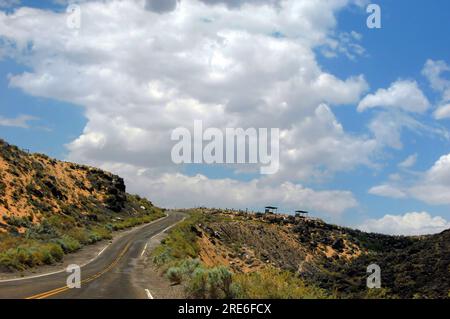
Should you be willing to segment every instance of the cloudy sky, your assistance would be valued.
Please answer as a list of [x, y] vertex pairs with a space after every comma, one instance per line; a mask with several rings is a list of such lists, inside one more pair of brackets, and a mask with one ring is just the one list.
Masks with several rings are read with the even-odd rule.
[[[380, 1], [382, 29], [369, 29], [366, 24], [368, 0], [180, 0], [78, 1], [81, 17], [79, 28], [73, 28], [73, 15], [67, 13], [68, 1], [38, 1], [0, 0], [0, 136], [11, 143], [63, 159], [102, 167], [125, 177], [129, 191], [147, 196], [158, 205], [169, 207], [211, 206], [261, 210], [267, 204], [275, 205], [287, 212], [302, 208], [328, 221], [372, 231], [396, 234], [436, 233], [450, 227], [450, 43], [448, 39], [450, 4], [445, 1]], [[171, 133], [177, 126], [191, 128], [195, 120], [202, 120], [206, 127], [280, 128], [280, 170], [274, 175], [260, 175], [257, 167], [196, 164], [175, 165], [171, 159]]]

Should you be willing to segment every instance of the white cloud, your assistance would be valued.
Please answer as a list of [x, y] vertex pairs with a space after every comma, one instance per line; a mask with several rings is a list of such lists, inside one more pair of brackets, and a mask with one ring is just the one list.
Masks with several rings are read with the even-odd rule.
[[450, 100], [450, 80], [443, 77], [443, 73], [450, 72], [450, 67], [444, 60], [436, 61], [429, 59], [425, 64], [422, 73], [428, 80], [432, 88], [436, 91], [441, 93], [441, 100], [434, 113], [434, 118], [440, 120], [450, 118], [450, 104], [448, 103]]
[[436, 110], [434, 113], [434, 117], [439, 120], [443, 119], [447, 119], [450, 118], [450, 103], [448, 104], [440, 105]]
[[316, 213], [326, 214], [332, 216], [338, 215], [349, 209], [356, 207], [358, 204], [351, 192], [345, 191], [328, 190], [316, 191], [298, 184], [289, 182], [273, 185], [262, 180], [241, 181], [228, 178], [218, 179], [210, 179], [203, 175], [188, 176], [180, 173], [167, 173], [154, 175], [152, 171], [144, 169], [138, 170], [134, 166], [111, 164], [108, 168], [120, 173], [128, 182], [128, 191], [142, 193], [151, 199], [156, 198], [159, 204], [165, 207], [195, 207], [202, 206], [226, 208], [254, 208], [262, 210], [265, 205], [277, 205], [282, 211], [292, 212], [296, 209], [306, 209]]
[[386, 197], [399, 199], [407, 197], [406, 193], [399, 189], [391, 185], [385, 184], [373, 187], [369, 190], [369, 193], [374, 195]]
[[442, 93], [442, 97], [443, 101], [450, 101], [450, 81], [441, 75], [446, 72], [450, 72], [450, 68], [445, 61], [439, 60], [441, 61], [435, 61], [431, 59], [426, 61], [422, 73], [428, 80], [432, 88], [437, 91]]
[[330, 38], [326, 44], [321, 50], [323, 55], [328, 58], [334, 58], [341, 54], [345, 55], [351, 60], [355, 60], [359, 56], [364, 56], [366, 52], [365, 48], [359, 43], [362, 39], [363, 35], [354, 31], [350, 32], [342, 32], [338, 34], [335, 38]]
[[360, 229], [364, 231], [394, 235], [422, 235], [439, 233], [450, 228], [450, 222], [439, 216], [432, 217], [428, 212], [410, 212], [403, 215], [386, 215], [379, 219], [372, 219], [368, 220], [358, 227]]
[[[81, 29], [76, 32], [66, 26], [66, 14], [24, 7], [10, 14], [0, 13], [0, 35], [5, 41], [7, 55], [27, 65], [28, 72], [12, 75], [10, 84], [32, 95], [65, 101], [84, 107], [87, 123], [82, 134], [68, 145], [70, 160], [111, 168], [130, 165], [138, 169], [151, 170], [155, 181], [178, 182], [164, 174], [176, 175], [180, 168], [172, 164], [170, 157], [170, 132], [178, 126], [191, 128], [195, 119], [202, 119], [205, 126], [218, 128], [235, 127], [277, 127], [282, 129], [281, 149], [282, 157], [280, 174], [267, 181], [274, 188], [279, 187], [304, 199], [305, 190], [292, 185], [310, 178], [330, 176], [335, 172], [352, 169], [359, 165], [373, 165], [371, 158], [377, 149], [377, 140], [363, 135], [349, 134], [334, 116], [332, 106], [357, 103], [368, 87], [365, 77], [358, 75], [343, 79], [323, 70], [316, 60], [314, 49], [328, 44], [336, 25], [336, 12], [353, 1], [338, 0], [326, 1], [283, 1], [276, 5], [261, 5], [262, 1], [245, 1], [244, 5], [209, 5], [195, 0], [179, 2], [177, 6], [159, 7], [155, 11], [145, 9], [145, 1], [89, 1], [81, 3]], [[139, 183], [131, 174], [129, 184], [139, 184], [141, 193], [160, 203], [167, 201], [163, 192], [155, 192], [151, 183]], [[191, 192], [188, 179], [200, 184], [211, 185], [211, 180], [179, 177], [187, 195]], [[260, 186], [250, 183], [243, 186], [238, 181], [238, 187], [250, 195], [250, 188]], [[203, 201], [212, 203], [205, 194], [216, 199], [213, 192], [201, 194]], [[337, 211], [353, 206], [355, 202], [338, 206]], [[353, 40], [358, 40], [358, 34], [350, 34]], [[274, 32], [281, 32], [282, 37], [273, 36]], [[175, 201], [182, 202], [181, 195]]]
[[424, 172], [414, 172], [412, 176], [415, 178], [406, 181], [401, 178], [392, 181], [369, 189], [369, 193], [387, 197], [400, 198], [412, 198], [420, 200], [431, 205], [450, 205], [450, 154], [440, 157], [431, 168]]
[[442, 156], [424, 175], [423, 178], [410, 188], [411, 196], [431, 204], [439, 205], [440, 204], [450, 204], [450, 154]]
[[0, 117], [0, 126], [14, 127], [21, 128], [26, 128], [24, 129], [30, 128], [29, 123], [31, 121], [36, 120], [39, 118], [33, 116], [27, 115], [20, 115], [14, 118], [8, 118], [1, 116]]
[[272, 177], [281, 180], [295, 179], [304, 180], [312, 177], [319, 180], [330, 176], [335, 172], [352, 170], [356, 165], [374, 166], [371, 160], [372, 155], [377, 151], [378, 144], [376, 140], [364, 137], [351, 136], [345, 132], [343, 126], [335, 117], [330, 108], [323, 104], [318, 106], [313, 114], [304, 118], [294, 125], [291, 130], [282, 131], [281, 146], [281, 167], [279, 173]]
[[421, 113], [427, 111], [430, 106], [430, 103], [418, 86], [417, 82], [413, 81], [406, 81], [400, 80], [391, 84], [391, 86], [387, 89], [379, 89], [373, 94], [369, 94], [360, 101], [358, 105], [358, 111], [361, 112], [370, 108], [379, 107], [390, 109], [400, 109], [408, 112]]
[[396, 149], [402, 149], [403, 145], [401, 137], [404, 130], [408, 130], [413, 133], [419, 135], [433, 137], [437, 137], [443, 140], [449, 140], [450, 136], [446, 129], [432, 124], [427, 124], [404, 112], [400, 112], [391, 110], [389, 111], [383, 111], [376, 114], [369, 124], [369, 128], [372, 132], [376, 140], [380, 147], [384, 145]]
[[406, 158], [406, 159], [397, 165], [401, 168], [409, 168], [413, 167], [416, 163], [418, 158], [418, 153], [411, 155]]

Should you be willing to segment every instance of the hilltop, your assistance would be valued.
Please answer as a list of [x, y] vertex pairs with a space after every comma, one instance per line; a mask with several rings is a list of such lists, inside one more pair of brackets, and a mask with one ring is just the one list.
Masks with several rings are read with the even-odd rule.
[[0, 139], [0, 271], [9, 271], [20, 270], [45, 264], [51, 264], [62, 260], [64, 254], [73, 252], [85, 245], [91, 244], [103, 239], [111, 239], [111, 232], [150, 221], [163, 216], [162, 210], [156, 207], [148, 200], [127, 193], [123, 178], [93, 167], [55, 160], [43, 154], [31, 154]]
[[[174, 282], [185, 286], [186, 294], [191, 297], [210, 297], [214, 296], [260, 298], [448, 298], [450, 291], [450, 230], [435, 235], [411, 237], [374, 234], [329, 224], [319, 219], [277, 214], [258, 214], [212, 209], [199, 209], [192, 212], [188, 220], [174, 228], [169, 236], [154, 254], [154, 263]], [[382, 289], [368, 289], [366, 285], [367, 267], [373, 262], [381, 267]]]

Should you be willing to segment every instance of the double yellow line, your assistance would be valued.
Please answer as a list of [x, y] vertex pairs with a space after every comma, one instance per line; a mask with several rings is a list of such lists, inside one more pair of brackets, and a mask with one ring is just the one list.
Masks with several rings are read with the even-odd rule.
[[[81, 281], [81, 284], [86, 284], [98, 278], [113, 268], [118, 263], [128, 250], [131, 244], [131, 240], [130, 240], [115, 260], [107, 267], [101, 271]], [[42, 299], [55, 295], [59, 294], [72, 288], [65, 286], [63, 287], [57, 288], [49, 291], [38, 294], [25, 298], [26, 299]]]

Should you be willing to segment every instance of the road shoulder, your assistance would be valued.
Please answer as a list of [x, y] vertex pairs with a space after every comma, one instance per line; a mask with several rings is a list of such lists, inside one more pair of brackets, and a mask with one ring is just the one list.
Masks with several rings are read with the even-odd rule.
[[132, 279], [146, 292], [148, 299], [186, 299], [182, 285], [172, 285], [170, 281], [162, 274], [161, 270], [156, 267], [152, 260], [151, 252], [156, 248], [167, 235], [167, 232], [163, 232], [151, 238], [147, 243], [147, 246], [140, 263], [137, 265], [136, 274], [140, 274], [139, 278], [136, 277]]
[[167, 216], [151, 222], [128, 229], [112, 232], [113, 238], [112, 240], [103, 240], [91, 245], [86, 245], [76, 252], [70, 254], [64, 255], [64, 258], [62, 262], [51, 265], [46, 265], [30, 269], [20, 272], [0, 272], [0, 281], [19, 280], [40, 276], [45, 276], [64, 271], [68, 265], [74, 264], [82, 266], [87, 264], [94, 260], [111, 244], [119, 240], [124, 236], [128, 234], [139, 230], [139, 229], [157, 221], [159, 221], [167, 217]]

